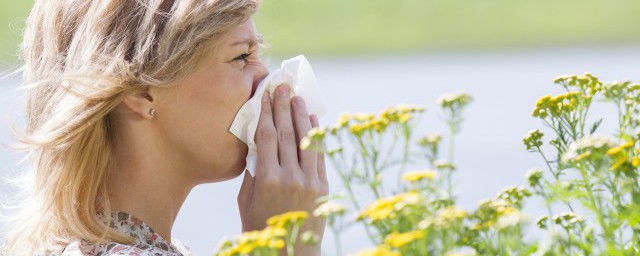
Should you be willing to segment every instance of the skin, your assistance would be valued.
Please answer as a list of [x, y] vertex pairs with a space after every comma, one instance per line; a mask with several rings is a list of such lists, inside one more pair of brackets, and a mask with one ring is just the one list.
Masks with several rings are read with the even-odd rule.
[[[180, 208], [191, 189], [199, 184], [223, 181], [239, 176], [244, 170], [247, 146], [228, 131], [236, 114], [244, 103], [248, 100], [259, 83], [269, 73], [258, 56], [259, 38], [251, 19], [229, 33], [215, 50], [208, 54], [196, 69], [177, 85], [166, 88], [153, 88], [126, 96], [122, 103], [114, 110], [112, 117], [116, 140], [114, 147], [114, 159], [108, 183], [108, 188], [113, 210], [130, 213], [144, 221], [166, 240], [171, 241], [171, 229]], [[300, 140], [312, 126], [318, 126], [317, 117], [308, 115], [304, 101], [298, 97], [290, 98], [288, 86], [281, 86], [277, 89], [273, 107], [266, 96], [262, 101], [262, 110], [256, 135], [256, 142], [258, 149], [258, 163], [255, 177], [245, 174], [238, 198], [243, 231], [254, 230], [264, 228], [266, 219], [276, 214], [297, 210], [313, 211], [315, 198], [329, 193], [323, 155], [314, 152], [298, 150]], [[314, 231], [322, 237], [325, 224], [324, 220], [311, 217], [302, 229]], [[297, 251], [304, 255], [319, 255], [321, 248], [298, 245]], [[155, 115], [150, 115], [150, 109], [155, 109]]]

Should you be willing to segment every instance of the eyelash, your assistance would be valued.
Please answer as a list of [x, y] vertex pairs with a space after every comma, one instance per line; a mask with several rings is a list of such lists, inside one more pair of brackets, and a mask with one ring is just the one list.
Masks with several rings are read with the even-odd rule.
[[235, 58], [234, 57], [234, 61], [242, 61], [246, 62], [248, 57], [252, 54], [249, 53], [245, 53]]

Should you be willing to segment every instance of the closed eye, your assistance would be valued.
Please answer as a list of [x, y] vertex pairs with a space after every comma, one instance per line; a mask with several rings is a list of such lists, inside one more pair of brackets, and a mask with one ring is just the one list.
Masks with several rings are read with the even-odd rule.
[[233, 61], [241, 61], [246, 62], [248, 57], [252, 54], [247, 53], [243, 53], [245, 54], [242, 54], [233, 59]]

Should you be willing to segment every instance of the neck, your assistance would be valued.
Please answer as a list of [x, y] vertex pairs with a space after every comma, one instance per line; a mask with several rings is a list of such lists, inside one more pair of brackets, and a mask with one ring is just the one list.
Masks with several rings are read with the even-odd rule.
[[[180, 167], [171, 165], [171, 161], [169, 161], [158, 147], [151, 147], [145, 145], [140, 148], [135, 145], [128, 145], [124, 147], [118, 147], [114, 156], [115, 162], [108, 179], [108, 190], [112, 210], [128, 213], [143, 221], [167, 241], [171, 242], [171, 231], [179, 210], [191, 189], [196, 185], [180, 176]], [[153, 151], [148, 148], [155, 148]]]

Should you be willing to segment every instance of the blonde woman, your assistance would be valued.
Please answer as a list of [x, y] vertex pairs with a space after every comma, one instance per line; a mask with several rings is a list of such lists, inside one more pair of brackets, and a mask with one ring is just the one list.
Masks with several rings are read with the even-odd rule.
[[[247, 147], [228, 131], [237, 111], [250, 98], [257, 85], [268, 73], [259, 58], [260, 39], [251, 20], [258, 6], [257, 0], [37, 0], [28, 19], [22, 47], [24, 83], [28, 89], [26, 130], [20, 139], [33, 168], [24, 176], [27, 183], [20, 211], [13, 213], [3, 255], [189, 255], [185, 246], [171, 239], [172, 226], [184, 200], [192, 188], [198, 184], [228, 180], [243, 174]], [[292, 210], [313, 211], [315, 198], [329, 192], [323, 157], [316, 153], [298, 150], [299, 138], [317, 124], [317, 118], [308, 115], [303, 99], [289, 96], [288, 85], [277, 88], [273, 107], [268, 97], [264, 99], [257, 133], [258, 163], [255, 178], [245, 174], [238, 198], [243, 231], [262, 229], [268, 216]], [[304, 228], [323, 236], [324, 220], [311, 218]], [[320, 248], [301, 246], [295, 250], [302, 255], [320, 255]]]

